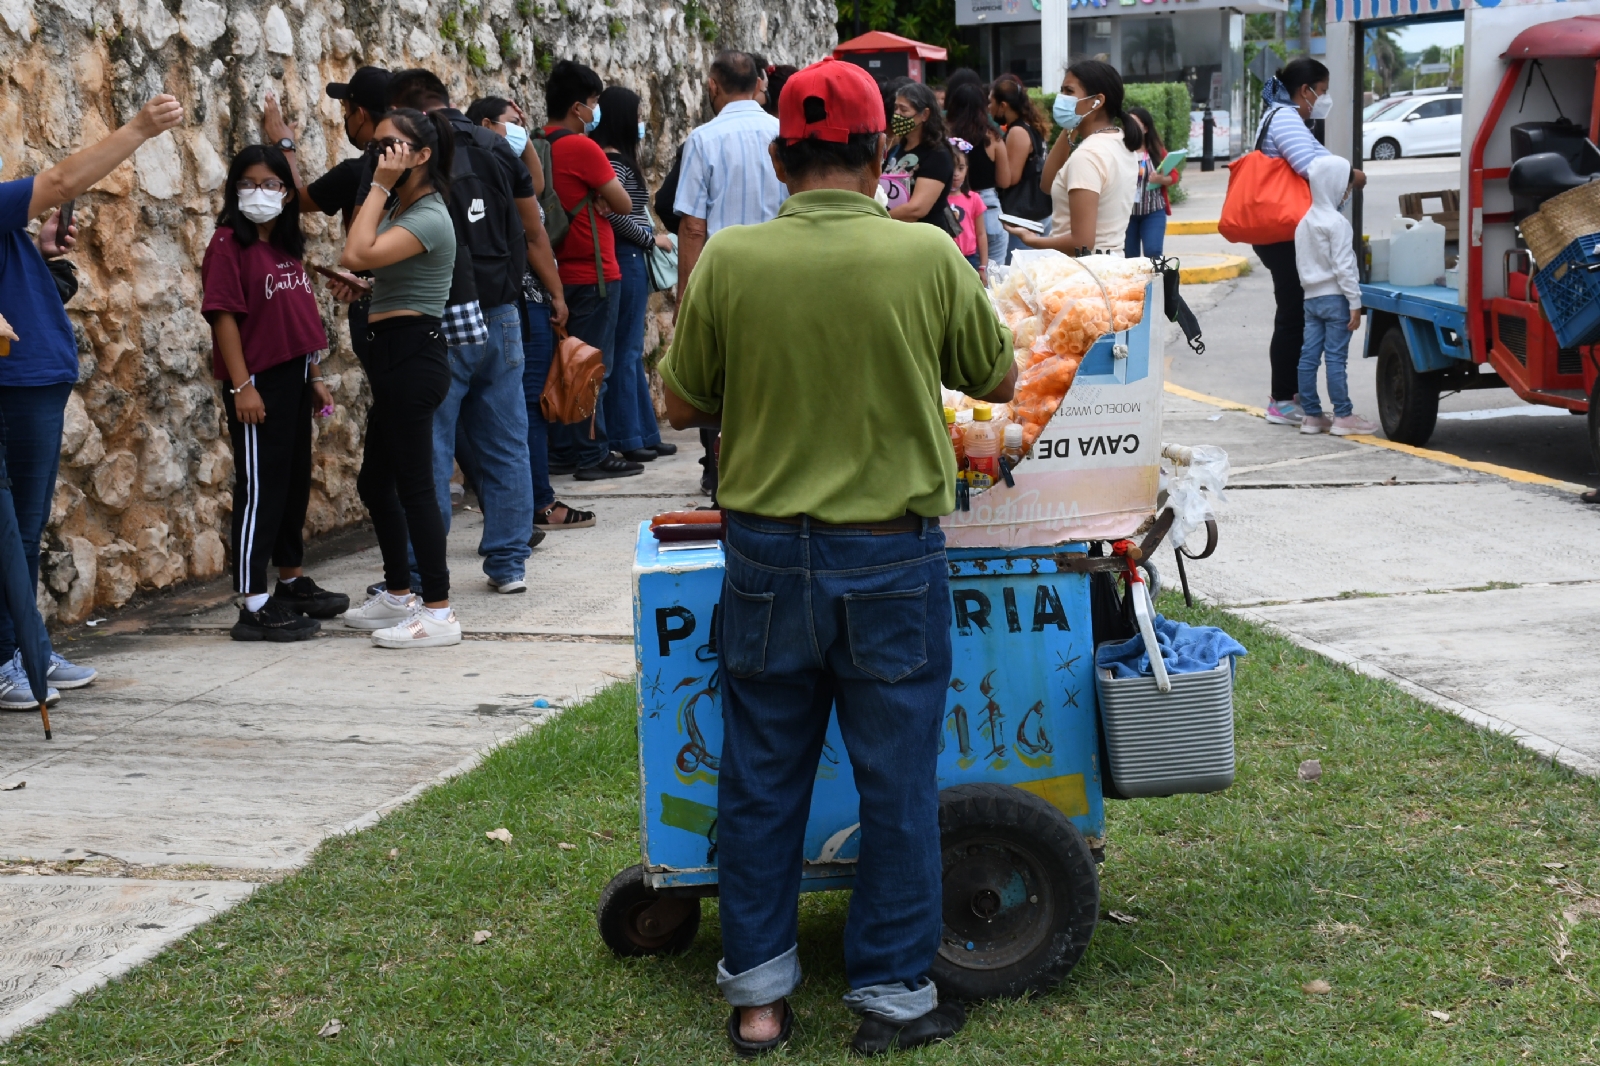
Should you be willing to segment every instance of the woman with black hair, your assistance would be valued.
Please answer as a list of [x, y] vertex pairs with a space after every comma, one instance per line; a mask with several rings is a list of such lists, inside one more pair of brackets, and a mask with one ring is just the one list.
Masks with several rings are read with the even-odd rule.
[[884, 171], [910, 174], [911, 182], [907, 200], [889, 210], [891, 217], [907, 222], [924, 222], [938, 226], [955, 237], [960, 227], [951, 223], [947, 200], [954, 172], [954, 162], [941, 112], [932, 90], [922, 83], [912, 82], [897, 89], [893, 113], [890, 117], [890, 134], [897, 139], [885, 158]]
[[764, 110], [776, 118], [782, 89], [792, 75], [798, 72], [798, 68], [792, 65], [780, 64], [767, 68], [767, 86], [762, 90], [760, 103]]
[[1180, 181], [1180, 175], [1177, 168], [1166, 174], [1160, 173], [1160, 167], [1167, 154], [1152, 114], [1143, 107], [1128, 107], [1126, 115], [1142, 132], [1142, 145], [1137, 154], [1139, 174], [1135, 203], [1126, 234], [1125, 255], [1130, 258], [1140, 256], [1158, 258], [1163, 254], [1167, 220], [1171, 212], [1168, 188]]
[[658, 244], [669, 250], [674, 246], [664, 235], [657, 237], [648, 211], [649, 195], [635, 154], [640, 138], [640, 96], [628, 89], [614, 85], [601, 92], [598, 103], [602, 118], [590, 137], [605, 150], [613, 171], [632, 202], [632, 212], [607, 217], [615, 236], [615, 251], [621, 274], [613, 363], [603, 399], [604, 421], [612, 448], [633, 462], [650, 462], [659, 455], [676, 453], [676, 446], [662, 442], [643, 362], [647, 308], [650, 292], [647, 254]]
[[[402, 108], [390, 111], [376, 129], [379, 155], [370, 189], [352, 221], [340, 265], [373, 273], [374, 281], [369, 313], [367, 374], [373, 396], [357, 489], [371, 516], [383, 559], [386, 589], [344, 615], [346, 626], [371, 631], [378, 647], [415, 648], [459, 644], [462, 630], [450, 606], [445, 532], [433, 481], [433, 417], [452, 381], [441, 323], [455, 267], [456, 231], [445, 202], [455, 139], [445, 115]], [[414, 551], [422, 588], [419, 597], [412, 594], [408, 544]]]
[[1038, 236], [1018, 227], [1007, 228], [1030, 248], [1055, 249], [1074, 255], [1096, 253], [1123, 256], [1127, 229], [1137, 189], [1138, 161], [1134, 153], [1142, 144], [1142, 131], [1123, 114], [1124, 88], [1120, 74], [1108, 64], [1094, 59], [1072, 64], [1064, 74], [1061, 89], [1054, 102], [1052, 116], [1062, 131], [1047, 157], [1040, 184], [1050, 190], [1053, 208], [1050, 236]]
[[[214, 376], [225, 386], [223, 399], [234, 456], [232, 554], [239, 615], [231, 631], [233, 640], [287, 642], [312, 638], [321, 628], [315, 618], [331, 618], [349, 606], [348, 597], [323, 590], [303, 572], [303, 530], [311, 485], [311, 422], [313, 408], [330, 414], [334, 399], [321, 377], [316, 358], [328, 345], [319, 309], [302, 262], [305, 247], [293, 174], [283, 153], [276, 146], [252, 145], [234, 157], [226, 180], [224, 205], [202, 263], [203, 314], [212, 328]], [[278, 567], [279, 580], [273, 595], [267, 593], [268, 560]]]
[[[1008, 164], [1002, 177], [997, 164], [996, 186], [1002, 211], [1015, 217], [1042, 222], [1048, 234], [1051, 207], [1048, 184], [1040, 181], [1045, 155], [1047, 127], [1033, 104], [1026, 87], [1016, 76], [1008, 74], [996, 79], [990, 91], [990, 113], [1001, 125]], [[1026, 246], [1013, 235], [1006, 244], [1005, 261], [1009, 261], [1010, 253]]]
[[1007, 236], [1001, 227], [999, 218], [1001, 207], [998, 186], [1011, 184], [1010, 157], [999, 127], [989, 113], [987, 88], [973, 75], [972, 79], [947, 83], [946, 112], [949, 134], [974, 146], [967, 154], [969, 187], [982, 200], [986, 209], [983, 213], [990, 265], [1004, 265], [1007, 253]]
[[[1309, 123], [1328, 114], [1334, 101], [1329, 94], [1329, 69], [1318, 61], [1302, 55], [1282, 67], [1263, 87], [1264, 114], [1257, 132], [1256, 145], [1268, 158], [1285, 158], [1295, 172], [1305, 179], [1317, 158], [1331, 154], [1312, 134]], [[1299, 425], [1305, 417], [1299, 400], [1298, 369], [1303, 344], [1304, 296], [1295, 255], [1295, 241], [1291, 239], [1273, 244], [1251, 246], [1272, 277], [1276, 309], [1273, 334], [1270, 344], [1271, 387], [1265, 417], [1270, 424]], [[1358, 188], [1365, 185], [1365, 173], [1352, 169], [1351, 182]]]

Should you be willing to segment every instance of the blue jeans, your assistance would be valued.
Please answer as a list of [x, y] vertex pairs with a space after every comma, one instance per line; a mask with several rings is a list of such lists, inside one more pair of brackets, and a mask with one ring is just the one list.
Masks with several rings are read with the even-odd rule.
[[448, 394], [433, 415], [433, 455], [435, 487], [447, 534], [451, 523], [449, 487], [455, 463], [458, 423], [470, 445], [472, 472], [485, 519], [479, 549], [485, 574], [498, 585], [524, 577], [533, 527], [533, 493], [527, 445], [528, 431], [523, 382], [524, 348], [517, 306], [510, 304], [483, 309], [490, 336], [485, 345], [451, 346], [448, 351], [451, 380]]
[[1318, 367], [1325, 357], [1327, 386], [1336, 417], [1347, 417], [1354, 413], [1347, 386], [1347, 361], [1351, 334], [1347, 327], [1350, 313], [1349, 301], [1342, 294], [1307, 298], [1304, 303], [1304, 340], [1298, 367], [1300, 400], [1307, 416], [1321, 416], [1323, 412], [1316, 388]]
[[[45, 386], [0, 387], [0, 444], [4, 449], [4, 465], [10, 478], [15, 508], [32, 587], [38, 587], [40, 539], [51, 508], [59, 465], [64, 409], [74, 386], [69, 382]], [[0, 609], [0, 660], [9, 661], [17, 650], [15, 631], [9, 613]]]
[[943, 932], [936, 765], [940, 732], [951, 671], [951, 601], [943, 534], [930, 519], [921, 531], [881, 535], [784, 523], [730, 511], [719, 634], [725, 720], [716, 821], [723, 956], [718, 969], [718, 985], [733, 1006], [762, 1005], [787, 995], [798, 985], [797, 908], [805, 827], [831, 706], [835, 706], [860, 796], [861, 850], [844, 938], [849, 1007], [902, 1021], [921, 1016], [938, 1004], [928, 973]]
[[[1011, 253], [1030, 250], [1020, 237], [1007, 233], [1008, 242], [1005, 261], [1008, 265], [1011, 260]], [[1042, 220], [1044, 227], [1040, 236], [1049, 236], [1053, 228], [1053, 218], [1047, 218]]]
[[595, 466], [607, 458], [610, 451], [605, 406], [605, 394], [609, 391], [616, 351], [615, 341], [621, 286], [618, 282], [608, 282], [606, 298], [600, 298], [597, 285], [573, 285], [565, 287], [565, 298], [569, 312], [567, 332], [601, 350], [606, 373], [594, 419], [594, 436], [590, 437], [590, 422], [551, 426], [549, 433], [550, 462], [586, 468]]
[[1167, 225], [1167, 216], [1164, 211], [1156, 211], [1148, 214], [1130, 216], [1125, 242], [1125, 256], [1131, 258], [1143, 255], [1153, 259], [1162, 255]]
[[540, 400], [553, 357], [554, 343], [549, 304], [521, 301], [521, 310], [524, 344], [523, 390], [527, 416], [527, 449], [533, 489], [533, 504], [536, 513], [550, 507], [556, 500], [550, 481], [548, 466], [549, 455], [548, 426], [540, 408]]
[[1007, 258], [1009, 235], [1004, 230], [1000, 221], [1001, 207], [997, 190], [993, 188], [979, 190], [979, 194], [986, 208], [983, 218], [988, 241], [989, 260], [991, 265], [1004, 265]]
[[604, 402], [604, 416], [612, 450], [625, 452], [660, 443], [660, 434], [643, 364], [646, 317], [650, 292], [645, 250], [620, 239], [617, 244], [617, 256], [622, 274], [615, 337], [616, 355], [610, 372]]

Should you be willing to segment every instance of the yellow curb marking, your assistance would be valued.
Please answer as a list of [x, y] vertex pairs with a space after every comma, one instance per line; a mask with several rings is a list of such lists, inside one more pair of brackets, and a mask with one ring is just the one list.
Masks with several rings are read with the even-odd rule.
[[1169, 219], [1166, 232], [1171, 235], [1193, 235], [1214, 234], [1218, 233], [1218, 220], [1177, 220]]
[[[1517, 483], [1549, 487], [1572, 493], [1585, 493], [1588, 487], [1500, 465], [1466, 459], [1446, 452], [1412, 446], [1372, 436], [1360, 435], [1343, 437], [1344, 440], [1392, 451], [1502, 478]], [[1235, 410], [1257, 417], [1265, 417], [1265, 409], [1228, 400], [1191, 390], [1167, 381], [1163, 386], [1168, 393], [1225, 410]]]
[[[1198, 284], [1215, 282], [1240, 276], [1248, 266], [1248, 261], [1242, 256], [1223, 253], [1203, 253], [1180, 257], [1180, 281], [1184, 284]], [[1201, 260], [1198, 265], [1186, 265], [1195, 260]]]

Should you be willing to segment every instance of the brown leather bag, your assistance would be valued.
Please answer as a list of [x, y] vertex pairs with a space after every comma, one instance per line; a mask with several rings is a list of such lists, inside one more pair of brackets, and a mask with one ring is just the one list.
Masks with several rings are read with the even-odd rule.
[[602, 351], [578, 338], [569, 336], [564, 327], [556, 326], [557, 346], [540, 400], [541, 413], [548, 423], [573, 424], [588, 420], [590, 424], [589, 436], [592, 440], [595, 435], [594, 418], [605, 373]]

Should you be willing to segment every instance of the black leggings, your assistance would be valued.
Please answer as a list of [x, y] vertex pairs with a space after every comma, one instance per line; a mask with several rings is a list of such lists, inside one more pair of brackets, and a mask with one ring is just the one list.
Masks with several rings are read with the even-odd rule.
[[365, 365], [373, 395], [357, 492], [371, 515], [383, 560], [385, 581], [389, 589], [405, 589], [411, 585], [408, 544], [415, 552], [424, 603], [447, 600], [449, 592], [445, 528], [436, 497], [433, 469], [433, 414], [447, 394], [450, 382], [446, 345], [437, 317], [405, 316], [369, 324]]
[[268, 593], [268, 561], [281, 568], [299, 567], [303, 560], [302, 530], [306, 519], [311, 479], [311, 394], [306, 357], [298, 357], [253, 375], [251, 379], [265, 406], [266, 418], [259, 424], [246, 424], [237, 419], [235, 396], [225, 387], [223, 397], [234, 455], [235, 479], [232, 538], [235, 591], [245, 594]]
[[1269, 351], [1271, 371], [1271, 399], [1289, 401], [1298, 393], [1298, 366], [1303, 344], [1304, 318], [1304, 292], [1298, 275], [1294, 241], [1252, 247], [1272, 276], [1276, 308], [1273, 333]]

